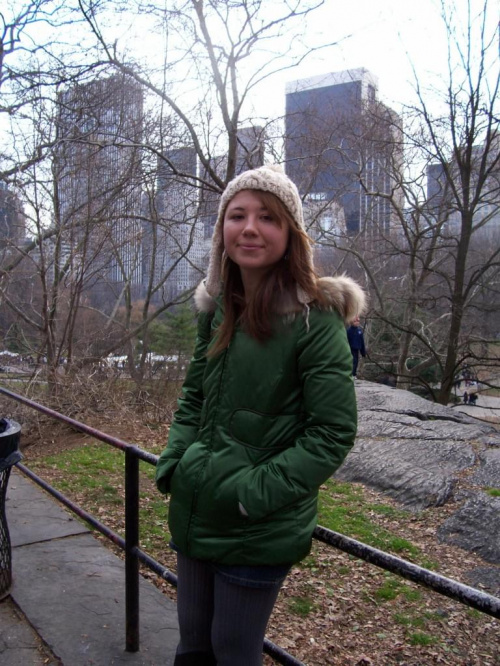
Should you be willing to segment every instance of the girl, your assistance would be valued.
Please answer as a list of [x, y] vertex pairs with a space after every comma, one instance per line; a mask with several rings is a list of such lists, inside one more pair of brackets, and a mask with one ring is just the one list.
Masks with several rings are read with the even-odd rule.
[[199, 312], [197, 343], [170, 431], [168, 445], [158, 460], [156, 479], [159, 491], [170, 494], [169, 525], [178, 560], [178, 609], [180, 636], [175, 665], [257, 666], [262, 663], [262, 649], [266, 626], [281, 586], [291, 566], [308, 554], [317, 517], [318, 487], [335, 472], [353, 444], [356, 430], [356, 405], [351, 369], [351, 357], [344, 326], [364, 309], [364, 293], [350, 278], [316, 278], [310, 241], [305, 231], [301, 199], [295, 186], [279, 167], [266, 166], [243, 173], [230, 182], [221, 198], [206, 281], [199, 286], [194, 298]]

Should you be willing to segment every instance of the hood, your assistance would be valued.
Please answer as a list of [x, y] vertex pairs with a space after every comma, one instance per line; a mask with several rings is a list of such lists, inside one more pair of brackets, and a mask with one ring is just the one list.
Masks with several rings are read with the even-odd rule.
[[[343, 275], [334, 277], [323, 277], [318, 279], [317, 284], [325, 298], [326, 304], [323, 308], [335, 310], [339, 313], [346, 323], [350, 323], [356, 316], [362, 315], [366, 308], [366, 297], [365, 293], [358, 283], [349, 277]], [[214, 312], [217, 306], [217, 300], [209, 294], [204, 281], [198, 285], [194, 297], [197, 311], [208, 313]], [[303, 310], [305, 306], [299, 303], [295, 298], [289, 297], [281, 303], [280, 314], [284, 315], [296, 313]]]

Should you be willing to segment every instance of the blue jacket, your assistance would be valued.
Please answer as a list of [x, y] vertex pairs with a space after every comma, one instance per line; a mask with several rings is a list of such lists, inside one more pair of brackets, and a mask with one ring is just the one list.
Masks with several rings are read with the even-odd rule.
[[362, 328], [358, 326], [351, 325], [347, 330], [347, 334], [348, 340], [351, 350], [359, 350], [361, 354], [364, 358], [366, 354], [363, 332]]

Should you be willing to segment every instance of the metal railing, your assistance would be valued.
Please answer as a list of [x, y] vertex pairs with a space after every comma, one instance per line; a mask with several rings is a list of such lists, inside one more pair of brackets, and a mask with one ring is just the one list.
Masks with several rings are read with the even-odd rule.
[[[136, 446], [102, 432], [22, 396], [0, 387], [0, 394], [64, 423], [77, 430], [123, 451], [125, 455], [125, 539], [116, 533], [44, 481], [21, 463], [16, 464], [23, 473], [119, 547], [125, 551], [125, 579], [126, 651], [135, 652], [139, 650], [139, 562], [175, 587], [177, 583], [177, 576], [149, 555], [139, 547], [139, 460], [155, 466], [158, 457]], [[330, 546], [424, 586], [500, 620], [500, 599], [489, 594], [440, 575], [326, 528], [318, 526], [313, 534], [314, 538]], [[263, 650], [279, 663], [288, 666], [304, 666], [300, 661], [266, 638]]]

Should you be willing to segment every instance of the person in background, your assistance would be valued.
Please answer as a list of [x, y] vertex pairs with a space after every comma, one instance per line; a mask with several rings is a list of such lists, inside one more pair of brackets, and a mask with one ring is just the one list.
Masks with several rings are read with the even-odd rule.
[[351, 351], [353, 364], [352, 367], [352, 376], [356, 378], [359, 359], [359, 353], [362, 357], [366, 357], [366, 353], [363, 330], [360, 326], [360, 319], [357, 315], [352, 321], [350, 326], [347, 329], [347, 337]]
[[311, 245], [305, 230], [301, 199], [295, 185], [279, 167], [264, 166], [241, 174], [230, 182], [222, 195], [213, 236], [207, 278], [196, 290], [195, 302], [199, 312], [197, 342], [170, 431], [167, 447], [159, 457], [155, 480], [161, 493], [170, 493], [169, 520], [172, 547], [177, 551], [179, 642], [175, 666], [260, 666], [266, 627], [281, 586], [292, 565], [308, 555], [317, 518], [318, 488], [337, 470], [355, 441], [357, 415], [349, 349], [344, 324], [363, 310], [365, 296], [360, 287], [347, 277], [316, 278]]
[[[468, 403], [471, 405], [475, 406], [477, 402], [478, 394], [478, 385], [477, 381], [471, 380], [467, 388], [468, 396]], [[464, 402], [466, 402], [465, 399]]]

